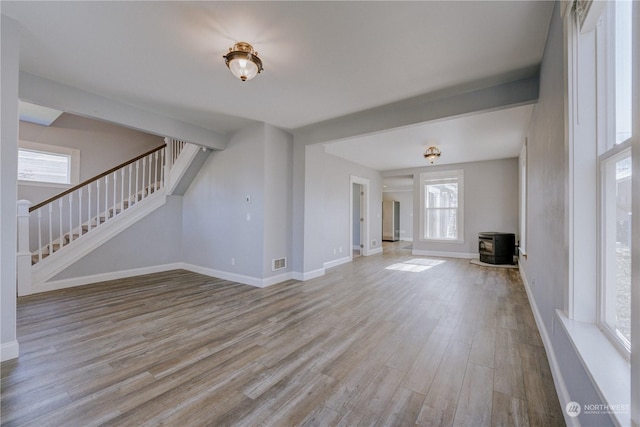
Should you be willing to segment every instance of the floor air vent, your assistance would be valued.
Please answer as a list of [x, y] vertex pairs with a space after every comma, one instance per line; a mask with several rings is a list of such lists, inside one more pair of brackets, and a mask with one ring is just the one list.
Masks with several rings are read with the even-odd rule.
[[279, 258], [281, 259], [276, 259], [272, 260], [272, 270], [274, 271], [286, 268], [286, 258]]

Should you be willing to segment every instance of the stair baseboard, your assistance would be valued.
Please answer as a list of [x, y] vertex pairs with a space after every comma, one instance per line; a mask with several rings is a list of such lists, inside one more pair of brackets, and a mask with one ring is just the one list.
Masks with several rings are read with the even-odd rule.
[[98, 274], [73, 278], [49, 281], [39, 286], [33, 293], [38, 293], [75, 287], [88, 285], [103, 282], [122, 279], [149, 274], [158, 273], [174, 270], [183, 269], [182, 263], [172, 263], [160, 265], [143, 267], [138, 268]]

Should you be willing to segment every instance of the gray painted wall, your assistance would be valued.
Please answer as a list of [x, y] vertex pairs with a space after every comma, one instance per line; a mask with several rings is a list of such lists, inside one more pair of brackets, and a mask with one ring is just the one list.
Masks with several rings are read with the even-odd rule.
[[0, 304], [1, 311], [0, 340], [0, 358], [3, 360], [17, 356], [18, 346], [16, 339], [16, 251], [17, 225], [16, 208], [18, 116], [19, 53], [20, 27], [18, 23], [4, 15], [0, 15], [0, 41], [1, 45], [0, 52], [0, 111], [0, 193], [2, 201], [0, 208]]
[[[264, 216], [265, 220], [264, 231], [264, 242], [263, 277], [265, 278], [281, 274], [287, 271], [291, 271], [290, 265], [292, 249], [292, 224], [293, 172], [292, 168], [293, 156], [292, 136], [281, 130], [269, 125], [265, 125], [264, 188]], [[272, 260], [287, 257], [287, 268], [272, 272]]]
[[388, 192], [383, 192], [383, 201], [400, 201], [400, 240], [407, 241], [412, 241], [414, 237], [413, 228], [414, 205], [413, 207], [414, 196], [413, 191], [392, 191]]
[[[382, 177], [379, 172], [326, 153], [322, 144], [306, 146], [305, 235], [305, 250], [304, 271], [308, 272], [324, 268], [324, 263], [346, 257], [350, 255], [350, 215], [351, 201], [350, 197], [351, 183], [350, 179], [352, 175], [369, 180], [369, 198], [367, 208], [369, 212], [369, 242], [362, 242], [370, 251], [381, 248]], [[376, 244], [372, 245], [374, 239]]]
[[[413, 210], [413, 249], [421, 251], [446, 252], [462, 256], [478, 253], [478, 233], [484, 231], [496, 231], [517, 233], [519, 228], [518, 211], [519, 207], [518, 168], [519, 164], [517, 158], [495, 160], [451, 165], [445, 165], [397, 171], [392, 173], [402, 176], [409, 174], [414, 175]], [[420, 206], [420, 190], [419, 185], [420, 173], [432, 171], [453, 170], [464, 169], [464, 239], [463, 243], [431, 242], [421, 241], [419, 236]], [[385, 176], [392, 176], [391, 172]]]
[[[565, 310], [565, 291], [568, 279], [568, 254], [565, 241], [565, 184], [568, 173], [565, 160], [565, 124], [567, 120], [565, 112], [565, 83], [563, 27], [558, 5], [556, 3], [542, 63], [539, 102], [534, 108], [530, 124], [527, 151], [528, 194], [527, 207], [527, 259], [521, 258], [521, 267], [530, 285], [533, 301], [544, 323], [544, 331], [549, 337], [571, 399], [578, 402], [600, 403], [601, 401], [581, 363], [568, 337], [554, 319], [556, 309]], [[578, 416], [580, 423], [585, 426], [602, 426], [613, 425], [608, 415], [583, 415]]]
[[[93, 177], [138, 155], [164, 144], [164, 138], [130, 129], [105, 122], [64, 113], [49, 127], [20, 121], [19, 136], [20, 140], [80, 150], [80, 182]], [[18, 185], [18, 198], [29, 200], [34, 204], [38, 203], [64, 190], [61, 186], [33, 185]]]
[[292, 196], [293, 180], [292, 169], [293, 161], [292, 136], [267, 124], [258, 124], [240, 131], [232, 136], [226, 150], [212, 153], [184, 196], [183, 238], [184, 244], [183, 258], [185, 262], [207, 268], [262, 279], [281, 274], [292, 269], [272, 271], [272, 259], [286, 257], [290, 262], [292, 251]]
[[[263, 272], [264, 197], [265, 132], [263, 123], [242, 130], [231, 136], [227, 149], [211, 154], [185, 194], [183, 204], [184, 208], [183, 221], [183, 258], [185, 262], [207, 268], [261, 279]], [[248, 195], [251, 201], [245, 200]]]
[[52, 281], [141, 268], [165, 265], [181, 261], [182, 249], [182, 196], [168, 196], [166, 204], [151, 213], [142, 220], [137, 222], [118, 235], [96, 249], [52, 278]]

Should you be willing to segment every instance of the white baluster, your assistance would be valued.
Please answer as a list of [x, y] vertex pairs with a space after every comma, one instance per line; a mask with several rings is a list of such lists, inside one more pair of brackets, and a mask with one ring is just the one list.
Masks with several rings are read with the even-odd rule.
[[42, 223], [41, 225], [42, 219], [42, 208], [40, 208], [39, 207], [37, 216], [38, 220], [38, 261], [42, 261], [42, 255], [43, 257], [42, 250]]
[[142, 198], [144, 199], [146, 196], [144, 189], [145, 189], [145, 180], [146, 172], [145, 174], [146, 168], [146, 158], [145, 156], [142, 160]]
[[82, 219], [82, 209], [83, 203], [82, 205], [83, 197], [83, 192], [81, 187], [78, 191], [78, 215], [79, 213], [78, 220], [79, 236], [82, 236], [83, 232], [82, 225], [83, 224]]
[[108, 203], [109, 196], [109, 175], [105, 175], [105, 201], [104, 208], [105, 222], [109, 219], [108, 210], [109, 201]]
[[138, 187], [139, 183], [139, 165], [140, 167], [139, 161], [140, 160], [136, 161], [136, 171], [135, 190], [135, 202], [133, 203], [137, 203], [138, 201], [138, 197], [139, 191]]
[[100, 186], [101, 188], [100, 180], [97, 180], [96, 183], [97, 190], [96, 193], [96, 225], [94, 226], [98, 227], [100, 224], [100, 211], [101, 213], [100, 206]]
[[161, 175], [160, 179], [161, 185], [161, 187], [164, 187], [165, 173], [165, 155], [166, 147], [161, 150]]
[[131, 206], [133, 202], [131, 197], [132, 195], [132, 181], [131, 183], [132, 177], [132, 164], [129, 164], [128, 169], [128, 197], [127, 199], [129, 204], [129, 208]]
[[64, 245], [64, 241], [63, 236], [64, 235], [63, 230], [63, 205], [62, 198], [60, 198], [59, 200], [58, 198], [59, 212], [59, 244], [61, 249]]
[[151, 156], [147, 156], [149, 160], [148, 169], [149, 176], [148, 185], [148, 191], [150, 195], [150, 193], [152, 186], [152, 168], [153, 154], [149, 155]]
[[113, 173], [113, 180], [114, 178], [113, 185], [113, 195], [112, 214], [114, 218], [116, 215], [117, 203], [117, 171]]
[[88, 205], [87, 203], [88, 209], [88, 216], [87, 214], [88, 222], [88, 230], [87, 232], [91, 231], [92, 227], [92, 216], [91, 205], [92, 207], [91, 200], [92, 188], [91, 184], [89, 184], [88, 189]]
[[155, 192], [156, 190], [157, 192], [159, 183], [158, 182], [159, 177], [158, 170], [159, 172], [158, 160], [159, 156], [157, 155], [159, 154], [157, 150], [155, 153], [155, 160], [154, 179], [154, 184]]
[[73, 206], [73, 193], [70, 193], [68, 198], [69, 202], [69, 242], [70, 244], [73, 240], [73, 224], [72, 220]]
[[120, 201], [121, 210], [122, 212], [125, 208], [124, 204], [125, 194], [124, 188], [125, 180], [125, 170], [123, 167], [121, 170], [121, 193], [120, 197], [121, 203]]
[[50, 256], [53, 252], [53, 235], [52, 231], [53, 227], [52, 219], [53, 203], [49, 203], [49, 207], [48, 212], [49, 216], [48, 220], [49, 234], [49, 254]]

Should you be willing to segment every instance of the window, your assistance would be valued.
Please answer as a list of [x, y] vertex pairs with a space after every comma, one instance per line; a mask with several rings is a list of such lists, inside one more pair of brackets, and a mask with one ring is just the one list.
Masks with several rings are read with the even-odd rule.
[[632, 1], [621, 1], [613, 3], [615, 11], [614, 26], [614, 41], [615, 71], [614, 75], [615, 97], [615, 144], [619, 144], [624, 142], [631, 138], [632, 116]]
[[[566, 46], [565, 53], [567, 76], [567, 145], [566, 172], [568, 177], [565, 218], [567, 222], [568, 262], [568, 285], [566, 295], [566, 317], [560, 312], [556, 313], [603, 403], [610, 405], [623, 405], [622, 409], [609, 412], [615, 425], [634, 425], [639, 421], [640, 401], [634, 397], [640, 394], [640, 359], [637, 355], [636, 331], [640, 330], [637, 301], [631, 301], [631, 289], [637, 292], [640, 288], [635, 260], [639, 259], [638, 230], [629, 223], [633, 211], [634, 225], [638, 223], [640, 201], [631, 194], [638, 194], [638, 177], [633, 177], [632, 169], [639, 170], [637, 114], [631, 112], [639, 103], [637, 86], [640, 74], [634, 67], [639, 62], [632, 50], [632, 33], [640, 15], [637, 2], [580, 0], [568, 3], [564, 24]], [[574, 400], [574, 396], [566, 396], [568, 400]]]
[[631, 2], [611, 2], [605, 16], [605, 22], [609, 27], [603, 44], [606, 50], [603, 54], [609, 59], [602, 67], [605, 71], [604, 78], [597, 83], [610, 89], [600, 108], [608, 112], [598, 119], [606, 133], [601, 134], [599, 164], [600, 180], [600, 208], [599, 224], [601, 240], [600, 246], [599, 305], [599, 326], [624, 354], [630, 355], [631, 295], [631, 226], [632, 195], [631, 184], [632, 170], [631, 166], [632, 106], [632, 17]]
[[463, 170], [457, 170], [453, 171], [431, 172], [421, 174], [421, 205], [423, 206], [421, 222], [421, 235], [424, 240], [451, 241], [463, 241]]
[[20, 141], [20, 145], [18, 151], [18, 179], [22, 184], [29, 183], [62, 184], [70, 185], [77, 184], [79, 180], [79, 150], [24, 141]]
[[629, 351], [631, 338], [630, 334], [631, 316], [631, 198], [631, 153], [628, 149], [601, 162], [602, 210], [602, 216], [601, 225], [603, 230], [602, 235], [602, 306], [601, 323], [604, 328]]

